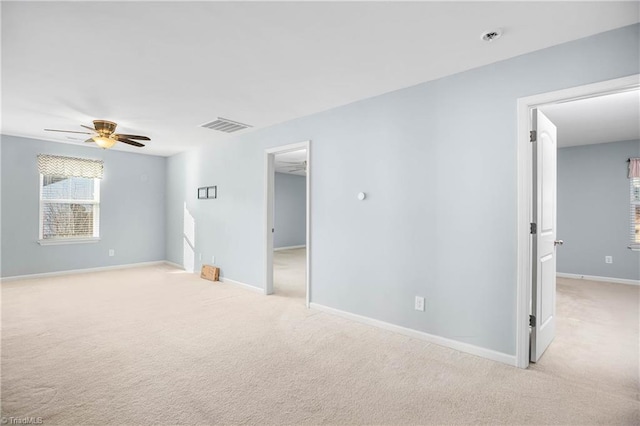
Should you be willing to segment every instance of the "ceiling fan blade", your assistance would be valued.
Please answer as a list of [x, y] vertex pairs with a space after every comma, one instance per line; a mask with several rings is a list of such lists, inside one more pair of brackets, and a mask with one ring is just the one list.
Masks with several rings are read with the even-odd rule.
[[150, 141], [150, 138], [146, 136], [135, 135], [125, 134], [116, 134], [115, 137], [119, 138], [121, 137], [129, 139], [136, 139], [141, 140]]
[[118, 138], [118, 141], [121, 142], [134, 146], [139, 147], [144, 147], [145, 145], [141, 143], [127, 139], [128, 138]]
[[90, 138], [84, 141], [85, 143], [89, 143], [96, 142], [92, 139], [94, 138]]
[[50, 129], [44, 129], [45, 131], [60, 132], [70, 133], [87, 134], [93, 134], [88, 132], [74, 131], [62, 130]]
[[95, 132], [95, 129], [91, 127], [84, 125], [79, 125], [82, 127], [90, 130], [94, 132]]

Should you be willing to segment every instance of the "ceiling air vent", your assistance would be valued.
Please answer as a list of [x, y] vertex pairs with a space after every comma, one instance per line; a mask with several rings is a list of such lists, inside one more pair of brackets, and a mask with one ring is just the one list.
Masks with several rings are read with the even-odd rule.
[[228, 133], [232, 133], [241, 130], [251, 127], [250, 125], [245, 124], [237, 122], [220, 117], [214, 121], [202, 124], [201, 127]]

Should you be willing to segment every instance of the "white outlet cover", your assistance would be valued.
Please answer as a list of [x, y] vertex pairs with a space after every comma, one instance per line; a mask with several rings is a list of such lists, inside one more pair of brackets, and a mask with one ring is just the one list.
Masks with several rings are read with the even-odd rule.
[[425, 309], [425, 301], [424, 297], [416, 296], [415, 299], [415, 310], [422, 311], [426, 310]]
[[113, 249], [109, 249], [109, 256], [114, 256], [115, 254], [115, 250]]

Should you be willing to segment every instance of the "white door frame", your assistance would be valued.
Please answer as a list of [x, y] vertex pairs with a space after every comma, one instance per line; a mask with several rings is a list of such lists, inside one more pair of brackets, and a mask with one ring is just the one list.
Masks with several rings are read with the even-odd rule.
[[274, 290], [273, 277], [273, 252], [274, 248], [273, 244], [274, 212], [274, 196], [275, 192], [274, 188], [275, 184], [274, 179], [275, 175], [274, 160], [275, 155], [283, 153], [305, 149], [306, 153], [306, 254], [306, 306], [309, 307], [310, 302], [311, 280], [310, 255], [311, 253], [311, 179], [311, 140], [303, 141], [303, 142], [268, 148], [265, 151], [264, 201], [265, 213], [265, 236], [264, 241], [266, 265], [265, 266], [265, 295], [273, 294]]
[[636, 89], [640, 86], [640, 74], [620, 78], [521, 98], [517, 102], [517, 176], [518, 181], [517, 212], [517, 269], [516, 342], [516, 366], [520, 368], [527, 368], [529, 364], [529, 316], [532, 286], [532, 269], [530, 224], [533, 220], [532, 203], [533, 174], [532, 165], [532, 150], [530, 141], [531, 119], [531, 109], [541, 106], [566, 102]]

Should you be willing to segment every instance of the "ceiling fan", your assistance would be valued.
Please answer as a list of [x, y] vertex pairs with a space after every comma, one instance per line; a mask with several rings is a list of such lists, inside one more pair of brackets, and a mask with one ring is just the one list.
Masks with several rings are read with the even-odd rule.
[[281, 164], [286, 165], [291, 165], [289, 166], [284, 166], [289, 168], [286, 170], [289, 172], [306, 172], [307, 168], [307, 162], [306, 160], [304, 161], [291, 162], [285, 161], [281, 162]]
[[145, 145], [135, 140], [139, 140], [150, 141], [149, 137], [145, 136], [126, 134], [118, 134], [114, 133], [117, 126], [115, 122], [104, 120], [93, 120], [94, 128], [83, 125], [80, 126], [92, 131], [90, 132], [47, 129], [43, 129], [46, 131], [70, 133], [94, 135], [84, 142], [94, 142], [102, 148], [107, 149], [112, 147], [117, 142], [121, 142], [138, 147], [144, 147]]

